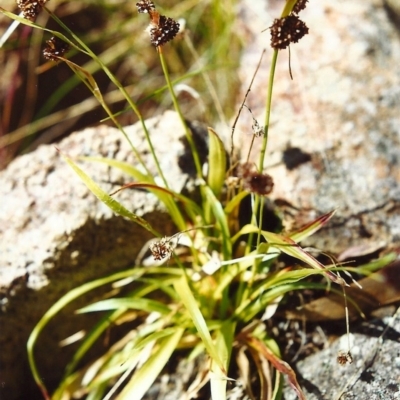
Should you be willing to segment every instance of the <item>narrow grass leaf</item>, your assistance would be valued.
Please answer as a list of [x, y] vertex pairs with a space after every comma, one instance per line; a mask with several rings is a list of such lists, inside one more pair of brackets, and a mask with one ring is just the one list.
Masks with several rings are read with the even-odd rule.
[[377, 260], [375, 260], [363, 265], [357, 266], [353, 272], [367, 275], [373, 272], [381, 269], [397, 259], [398, 255], [396, 252], [386, 254]]
[[226, 376], [226, 371], [224, 365], [214, 344], [205, 320], [199, 308], [195, 298], [188, 284], [185, 276], [182, 276], [179, 280], [175, 281], [174, 285], [177, 293], [179, 293], [181, 299], [184, 305], [188, 311], [193, 322], [198, 332], [198, 334], [203, 342], [210, 356], [216, 363], [220, 368]]
[[289, 237], [297, 243], [306, 238], [309, 237], [320, 229], [325, 225], [326, 225], [336, 212], [336, 210], [335, 210], [323, 215], [310, 223], [306, 225], [297, 231], [289, 234]]
[[[260, 231], [265, 240], [269, 243], [271, 247], [300, 260], [312, 267], [323, 271], [329, 279], [338, 284], [348, 286], [344, 280], [339, 276], [338, 276], [331, 271], [326, 269], [324, 265], [317, 260], [310, 254], [303, 249], [290, 237], [285, 236], [266, 231]], [[245, 225], [235, 237], [250, 233], [258, 233], [258, 228], [253, 225]]]
[[184, 328], [177, 328], [175, 332], [169, 336], [160, 340], [158, 344], [158, 348], [155, 353], [153, 353], [145, 364], [136, 372], [116, 399], [119, 400], [141, 400], [158, 376], [168, 361], [170, 360], [171, 356], [176, 349], [181, 338], [184, 332]]
[[334, 282], [341, 285], [347, 285], [343, 279], [332, 272], [326, 269], [324, 265], [317, 260], [310, 254], [303, 249], [298, 245], [291, 238], [283, 236], [270, 232], [262, 231], [262, 235], [269, 243], [283, 252], [289, 255], [302, 261], [312, 267], [316, 269], [324, 270], [325, 274]]
[[297, 395], [300, 400], [306, 400], [304, 393], [301, 388], [297, 381], [296, 375], [292, 368], [289, 365], [289, 364], [282, 360], [276, 355], [260, 340], [250, 335], [247, 338], [247, 343], [272, 364], [276, 370], [284, 374], [288, 377], [289, 384], [293, 388]]
[[125, 185], [117, 191], [113, 193], [113, 195], [124, 189], [131, 188], [144, 188], [155, 195], [166, 207], [175, 224], [183, 231], [186, 227], [182, 214], [179, 210], [178, 205], [176, 200], [180, 201], [187, 213], [193, 217], [201, 215], [203, 210], [193, 201], [187, 197], [179, 193], [173, 192], [172, 190], [156, 185], [153, 175], [143, 173], [137, 168], [126, 162], [100, 157], [82, 157], [83, 160], [103, 163], [109, 166], [117, 168], [136, 179], [138, 182]]
[[109, 158], [101, 157], [92, 157], [89, 156], [85, 157], [80, 157], [80, 159], [87, 161], [99, 162], [107, 165], [108, 166], [116, 168], [124, 172], [128, 175], [136, 179], [137, 181], [142, 182], [151, 183], [155, 183], [153, 176], [142, 172], [137, 168], [130, 163]]
[[65, 36], [61, 33], [57, 31], [46, 28], [35, 23], [19, 15], [7, 11], [1, 7], [0, 8], [0, 13], [24, 25], [44, 31], [48, 32], [55, 36], [59, 37], [61, 39], [65, 42], [74, 47], [79, 49], [79, 51], [82, 51], [86, 53], [67, 37]]
[[226, 152], [223, 143], [218, 136], [218, 135], [212, 128], [208, 128], [209, 140], [209, 168], [207, 180], [209, 186], [214, 193], [215, 197], [219, 197], [225, 181], [226, 169]]
[[132, 371], [142, 360], [143, 356], [139, 351], [148, 345], [152, 348], [156, 340], [172, 334], [176, 331], [176, 328], [168, 328], [164, 329], [165, 325], [165, 321], [160, 318], [154, 323], [149, 324], [145, 322], [136, 329], [130, 331], [127, 335], [114, 345], [108, 349], [108, 351], [91, 364], [82, 380], [82, 385], [89, 385], [90, 388], [93, 388], [104, 382], [110, 382], [111, 379], [119, 375], [122, 380], [122, 374], [129, 370]]
[[111, 299], [103, 300], [82, 308], [76, 312], [80, 314], [91, 312], [107, 311], [111, 310], [128, 309], [133, 309], [145, 311], [149, 312], [157, 312], [161, 314], [168, 314], [172, 311], [169, 307], [158, 301], [142, 298], [113, 298]]
[[72, 70], [75, 74], [88, 88], [104, 108], [106, 104], [98, 86], [92, 74], [84, 68], [78, 65], [67, 59], [63, 60]]
[[[221, 262], [222, 266], [229, 266], [229, 268], [226, 268], [224, 274], [219, 278], [218, 285], [214, 292], [214, 298], [219, 299], [222, 295], [223, 291], [229, 286], [236, 277], [240, 275], [253, 264], [257, 258], [264, 259], [270, 258], [272, 259], [277, 257], [277, 254], [266, 255], [264, 254], [257, 254], [254, 252], [246, 256], [232, 260]], [[237, 265], [231, 265], [235, 263]]]
[[117, 319], [125, 313], [125, 309], [120, 309], [115, 311], [107, 313], [96, 325], [93, 329], [90, 330], [83, 341], [80, 345], [76, 352], [75, 352], [71, 361], [67, 366], [66, 371], [64, 377], [59, 386], [62, 387], [65, 380], [72, 372], [83, 357], [92, 347], [96, 341], [106, 329], [110, 327]]
[[239, 206], [241, 202], [246, 196], [250, 195], [250, 192], [245, 191], [241, 191], [236, 195], [226, 204], [225, 209], [225, 213], [228, 214], [232, 213]]
[[177, 200], [183, 205], [187, 213], [195, 220], [200, 216], [202, 216], [202, 209], [192, 200], [185, 196], [172, 191], [172, 190], [162, 187], [152, 183], [143, 183], [140, 182], [136, 183], [129, 183], [123, 186], [110, 195], [114, 195], [122, 190], [131, 188], [134, 189], [146, 189], [157, 197], [164, 204], [168, 211], [168, 213], [175, 223], [182, 231], [186, 230], [186, 224], [179, 210]]
[[158, 340], [167, 336], [174, 334], [176, 330], [176, 327], [172, 327], [168, 328], [165, 328], [160, 331], [150, 334], [137, 342], [134, 347], [135, 350], [139, 350], [143, 348], [148, 344], [154, 340]]
[[221, 230], [222, 236], [222, 251], [224, 256], [224, 260], [231, 259], [232, 249], [232, 245], [230, 233], [228, 224], [227, 217], [221, 204], [214, 194], [210, 187], [206, 186], [201, 187], [204, 191], [215, 218]]
[[[283, 282], [280, 284], [276, 284], [271, 286], [270, 282], [264, 282], [252, 292], [250, 297], [242, 301], [239, 306], [234, 310], [234, 317], [244, 321], [250, 321], [258, 314], [264, 312], [266, 307], [274, 302], [279, 298], [287, 293], [295, 290], [312, 289], [326, 289], [326, 284], [320, 284], [304, 282], [299, 282], [295, 281], [288, 283]], [[323, 272], [319, 270], [309, 269], [302, 269], [304, 272], [303, 278], [315, 274], [323, 274]]]
[[[224, 365], [224, 370], [228, 372], [231, 355], [231, 351], [233, 347], [233, 342], [236, 325], [236, 323], [230, 320], [224, 322], [220, 329], [217, 330], [216, 335], [216, 341], [215, 346]], [[227, 378], [216, 363], [212, 361], [211, 370], [212, 375], [210, 380], [211, 390], [211, 395], [213, 400], [226, 400], [226, 394]]]
[[117, 214], [127, 218], [135, 222], [144, 228], [152, 233], [156, 236], [160, 236], [159, 235], [146, 220], [142, 218], [128, 210], [104, 191], [82, 170], [67, 156], [63, 155], [63, 156], [66, 161], [92, 193], [101, 201]]

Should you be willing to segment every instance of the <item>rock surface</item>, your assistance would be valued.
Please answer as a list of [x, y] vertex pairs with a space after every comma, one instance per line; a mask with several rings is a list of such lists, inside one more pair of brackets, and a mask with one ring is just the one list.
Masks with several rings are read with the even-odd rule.
[[[299, 383], [303, 387], [307, 400], [332, 400], [336, 399], [349, 400], [376, 400], [380, 399], [391, 400], [400, 399], [400, 308], [394, 316], [373, 320], [360, 326], [360, 333], [350, 334], [350, 343], [353, 362], [342, 366], [337, 363], [336, 359], [339, 351], [346, 351], [348, 347], [348, 337], [344, 336], [330, 345], [326, 349], [307, 358], [297, 363], [297, 375]], [[285, 391], [285, 400], [296, 400], [298, 396], [288, 387]]]
[[[2, 350], [0, 354], [0, 397], [5, 400], [34, 398], [31, 374], [27, 367], [26, 344], [30, 332], [41, 317], [62, 295], [86, 282], [133, 266], [139, 251], [153, 235], [133, 222], [117, 216], [91, 193], [62, 158], [53, 145], [42, 146], [32, 153], [18, 158], [5, 170], [0, 172], [0, 232], [1, 240], [0, 263], [0, 290], [2, 307], [0, 317], [0, 342]], [[180, 192], [189, 177], [178, 167], [179, 159], [186, 151], [180, 139], [185, 133], [176, 113], [168, 112], [147, 122], [155, 148], [161, 162], [161, 167], [173, 189]], [[126, 140], [118, 130], [104, 125], [74, 133], [57, 145], [61, 152], [73, 158], [80, 156], [104, 156], [138, 165]], [[72, 345], [60, 350], [57, 345], [59, 341], [85, 327], [90, 321], [90, 317], [67, 317], [82, 303], [76, 302], [70, 308], [46, 328], [38, 344], [36, 356], [40, 371], [47, 385], [60, 378], [61, 371], [54, 367], [54, 356], [58, 359], [57, 365], [64, 365], [71, 355]], [[171, 222], [164, 209], [153, 195], [143, 191], [127, 189], [114, 196], [128, 209], [143, 217], [164, 236], [175, 233]], [[108, 193], [133, 180], [127, 175], [97, 162], [78, 162], [82, 169]], [[140, 126], [136, 125], [125, 128], [134, 145], [154, 175], [157, 174]]]
[[[321, 214], [337, 208], [336, 215], [328, 227], [313, 237], [308, 244], [337, 255], [352, 248], [367, 252], [400, 243], [400, 72], [400, 30], [393, 24], [383, 0], [368, 1], [356, 0], [334, 2], [323, 0], [308, 2], [307, 8], [299, 14], [311, 32], [291, 47], [291, 65], [293, 80], [289, 77], [287, 49], [279, 53], [273, 92], [272, 110], [265, 168], [276, 181], [272, 198], [287, 201], [284, 213], [295, 214], [294, 225], [299, 226]], [[272, 52], [269, 46], [269, 31], [262, 33], [281, 12], [281, 2], [267, 2], [263, 9], [257, 2], [243, 1], [241, 13], [249, 40], [242, 61], [243, 98], [264, 47], [267, 51], [246, 103], [250, 107], [259, 123], [263, 124], [265, 109], [265, 98]], [[246, 157], [250, 143], [252, 119], [250, 113], [244, 108], [235, 134]], [[262, 139], [256, 139], [251, 158], [257, 162]]]

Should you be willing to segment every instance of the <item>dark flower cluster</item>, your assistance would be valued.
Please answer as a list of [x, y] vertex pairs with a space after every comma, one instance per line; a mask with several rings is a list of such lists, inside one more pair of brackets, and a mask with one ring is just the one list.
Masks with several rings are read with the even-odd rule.
[[275, 19], [273, 24], [270, 28], [271, 34], [271, 47], [275, 49], [284, 49], [288, 47], [292, 43], [296, 43], [304, 36], [308, 34], [309, 30], [305, 23], [299, 18], [297, 14], [305, 8], [308, 0], [299, 0], [293, 8], [291, 14], [283, 18]]
[[154, 260], [159, 261], [165, 259], [166, 257], [168, 260], [171, 256], [173, 251], [173, 247], [169, 238], [165, 237], [158, 241], [151, 244], [149, 248], [153, 256]]
[[47, 2], [49, 0], [17, 0], [17, 6], [21, 9], [23, 17], [31, 21], [34, 21], [40, 13]]
[[298, 14], [307, 7], [308, 0], [298, 0], [294, 7], [293, 7], [292, 11], [294, 14]]
[[339, 364], [343, 366], [343, 365], [350, 364], [353, 362], [353, 358], [350, 352], [350, 351], [345, 352], [342, 350], [338, 352], [337, 361]]
[[43, 56], [48, 60], [55, 61], [59, 61], [60, 57], [63, 57], [65, 53], [69, 50], [69, 45], [65, 42], [59, 38], [55, 36], [54, 36], [45, 43], [47, 44], [43, 51]]
[[157, 47], [161, 46], [170, 41], [176, 36], [179, 31], [180, 27], [179, 23], [173, 19], [159, 14], [155, 7], [154, 2], [147, 0], [143, 0], [135, 4], [139, 13], [148, 13], [150, 17], [150, 23], [148, 29], [150, 36], [150, 40], [153, 45]]
[[148, 13], [150, 14], [156, 11], [155, 8], [155, 6], [153, 2], [148, 0], [143, 0], [135, 4], [137, 8], [139, 13]]
[[256, 171], [254, 165], [250, 163], [245, 163], [240, 165], [238, 171], [238, 175], [242, 180], [244, 189], [250, 192], [255, 193], [261, 195], [267, 195], [271, 193], [273, 189], [274, 183], [272, 178], [270, 175]]

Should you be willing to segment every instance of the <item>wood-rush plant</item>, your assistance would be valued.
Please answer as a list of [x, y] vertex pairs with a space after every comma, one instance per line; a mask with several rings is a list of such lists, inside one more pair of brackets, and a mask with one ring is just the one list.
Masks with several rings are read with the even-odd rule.
[[[157, 184], [131, 142], [132, 150], [146, 173], [131, 165], [107, 159], [97, 160], [122, 170], [136, 180], [134, 187], [150, 191], [164, 204], [177, 228], [176, 236], [164, 237], [145, 220], [124, 207], [111, 195], [102, 190], [76, 163], [66, 156], [65, 160], [94, 194], [117, 214], [129, 219], [154, 234], [155, 240], [149, 245], [154, 261], [152, 266], [144, 266], [141, 258], [133, 268], [90, 282], [69, 292], [50, 308], [34, 329], [28, 341], [28, 355], [34, 377], [46, 399], [69, 399], [86, 396], [91, 399], [141, 399], [156, 380], [170, 359], [184, 353], [188, 360], [203, 359], [197, 376], [186, 390], [187, 398], [194, 398], [206, 382], [210, 382], [212, 400], [226, 399], [230, 372], [239, 373], [252, 399], [280, 399], [284, 374], [300, 400], [305, 398], [291, 367], [281, 359], [279, 348], [264, 324], [285, 294], [294, 290], [326, 288], [326, 284], [304, 279], [313, 275], [322, 275], [326, 280], [342, 287], [346, 286], [335, 265], [325, 266], [299, 245], [301, 241], [314, 233], [329, 221], [334, 212], [326, 214], [299, 230], [288, 234], [267, 231], [262, 229], [264, 202], [273, 188], [273, 179], [263, 171], [269, 130], [274, 72], [279, 51], [298, 41], [309, 30], [298, 16], [308, 0], [287, 0], [281, 16], [270, 29], [273, 51], [266, 105], [266, 118], [263, 128], [254, 120], [254, 137], [261, 137], [262, 145], [258, 165], [233, 161], [233, 143], [230, 160], [217, 133], [209, 127], [208, 173], [204, 175], [197, 149], [180, 109], [168, 72], [163, 47], [179, 32], [179, 24], [173, 19], [160, 14], [152, 1], [142, 0], [136, 4], [139, 13], [147, 13], [151, 19], [148, 29], [151, 44], [156, 48], [175, 109], [182, 121], [191, 150], [198, 177], [201, 204], [171, 190], [160, 166], [148, 129], [138, 107], [100, 58], [53, 14], [52, 16], [69, 35], [50, 30], [54, 37], [48, 41], [44, 54], [48, 60], [64, 61], [87, 86], [129, 142], [129, 137], [110, 111], [91, 74], [65, 57], [69, 47], [87, 54], [100, 66], [124, 96], [141, 123], [151, 152], [157, 166], [162, 185]], [[70, 362], [56, 391], [51, 396], [40, 378], [40, 373], [34, 357], [35, 343], [48, 322], [72, 301], [96, 288], [109, 286], [126, 289], [123, 296], [104, 299], [80, 309], [79, 313], [103, 312], [98, 324], [87, 334]], [[83, 357], [107, 329], [122, 322], [128, 313], [135, 314], [136, 328], [114, 344], [100, 357], [82, 368], [78, 368]], [[47, 31], [33, 22], [38, 12], [46, 8], [45, 1], [18, 1], [22, 11], [20, 17], [1, 9], [3, 14], [21, 23]], [[237, 216], [240, 204], [247, 197], [251, 198], [251, 215], [246, 225], [240, 227]], [[276, 263], [282, 252], [297, 259], [299, 265], [279, 268]], [[175, 251], [184, 242], [188, 251]], [[259, 394], [251, 393], [255, 379]], [[253, 365], [252, 378], [246, 369], [249, 365]], [[343, 354], [351, 362], [349, 350]], [[244, 101], [238, 113], [245, 107]]]

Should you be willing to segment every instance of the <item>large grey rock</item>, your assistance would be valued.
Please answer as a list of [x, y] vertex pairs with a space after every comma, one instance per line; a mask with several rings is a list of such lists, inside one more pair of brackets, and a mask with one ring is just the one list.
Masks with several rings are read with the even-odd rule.
[[[313, 237], [308, 244], [337, 255], [352, 247], [367, 252], [400, 242], [400, 44], [400, 31], [389, 16], [383, 0], [310, 1], [300, 16], [309, 26], [311, 32], [291, 47], [291, 65], [294, 81], [290, 79], [288, 68], [288, 50], [280, 51], [274, 85], [270, 128], [265, 168], [276, 181], [272, 198], [288, 202], [295, 207], [283, 209], [286, 214], [296, 214], [293, 222], [297, 227], [321, 214], [337, 208], [337, 214], [328, 227]], [[243, 97], [264, 47], [267, 51], [247, 101], [259, 123], [264, 123], [265, 100], [271, 56], [269, 32], [260, 33], [281, 13], [282, 4], [278, 2], [263, 3], [243, 1], [241, 13], [249, 40], [241, 62]], [[251, 140], [252, 118], [244, 108], [236, 132], [243, 157], [246, 157]], [[257, 162], [262, 139], [257, 139], [250, 157]], [[304, 163], [296, 163], [296, 155], [301, 162], [302, 154], [293, 150], [294, 147], [302, 151]]]
[[[400, 399], [400, 308], [393, 317], [388, 317], [373, 320], [361, 327], [362, 332], [344, 336], [329, 345], [326, 349], [307, 358], [297, 363], [298, 379], [304, 390], [307, 400], [373, 400], [378, 399], [393, 400]], [[353, 359], [353, 363], [340, 366], [336, 360], [339, 351], [346, 351], [347, 347], [349, 338]], [[296, 400], [297, 396], [288, 386], [285, 392], [285, 400]]]
[[[28, 335], [41, 317], [59, 298], [70, 290], [86, 282], [132, 266], [140, 249], [153, 235], [133, 222], [117, 216], [91, 193], [62, 158], [53, 145], [40, 146], [34, 153], [20, 157], [10, 164], [6, 170], [0, 172], [0, 234], [1, 240], [0, 263], [0, 291], [1, 295], [0, 334], [0, 397], [5, 400], [34, 398], [34, 388], [27, 364], [26, 345]], [[65, 366], [70, 357], [73, 346], [60, 349], [57, 342], [81, 329], [87, 328], [93, 321], [89, 316], [70, 316], [76, 308], [88, 301], [87, 296], [84, 301], [74, 303], [45, 329], [37, 347], [36, 355], [39, 369], [46, 384], [51, 387], [62, 373], [61, 366]], [[178, 164], [187, 151], [180, 139], [185, 135], [177, 114], [168, 112], [146, 122], [164, 173], [172, 189], [181, 192], [189, 176], [182, 172]], [[100, 126], [74, 133], [57, 145], [60, 151], [72, 157], [87, 155], [110, 157], [139, 165], [121, 132], [114, 128]], [[114, 195], [125, 207], [146, 219], [161, 235], [168, 235], [175, 232], [172, 222], [155, 196], [144, 191], [128, 189]], [[81, 168], [109, 193], [124, 184], [133, 181], [128, 175], [99, 163], [77, 161]], [[154, 175], [157, 174], [140, 124], [125, 128], [134, 145]]]

